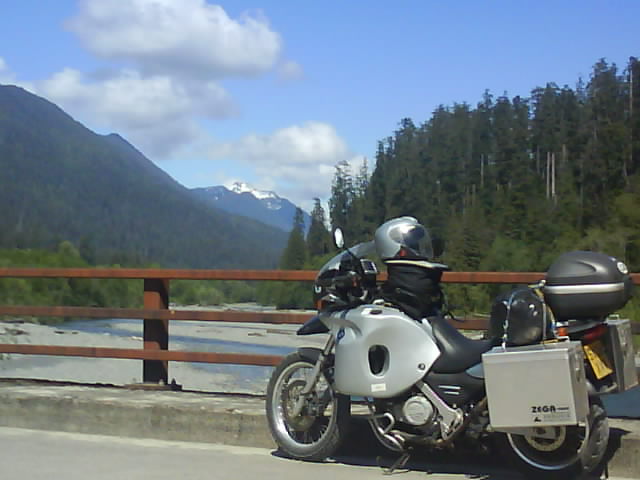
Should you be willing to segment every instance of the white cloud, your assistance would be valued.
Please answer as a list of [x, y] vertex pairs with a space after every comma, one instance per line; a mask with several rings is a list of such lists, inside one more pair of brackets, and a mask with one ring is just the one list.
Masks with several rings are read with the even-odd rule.
[[267, 20], [259, 14], [251, 15], [245, 14], [238, 20], [230, 18], [221, 6], [208, 4], [205, 0], [85, 0], [80, 3], [80, 12], [67, 22], [67, 28], [78, 35], [85, 46], [100, 57], [130, 61], [148, 71], [169, 71], [201, 76], [208, 78], [230, 75], [253, 75], [270, 70], [275, 64], [281, 52], [282, 42], [279, 34], [271, 30]]
[[15, 77], [13, 73], [9, 68], [4, 59], [0, 56], [0, 84], [13, 84], [15, 81]]
[[134, 70], [123, 70], [97, 79], [88, 77], [77, 70], [67, 68], [46, 80], [36, 83], [35, 88], [37, 92], [57, 103], [84, 122], [122, 132], [146, 154], [165, 157], [176, 149], [198, 137], [200, 131], [195, 120], [200, 117], [223, 118], [234, 114], [234, 106], [225, 90], [213, 82], [180, 82], [170, 76], [162, 75], [144, 76]]
[[78, 36], [83, 46], [95, 55], [114, 62], [113, 72], [88, 74], [69, 67], [33, 85], [33, 90], [51, 100], [93, 129], [118, 131], [153, 159], [172, 157], [179, 149], [194, 148], [192, 144], [205, 136], [200, 120], [205, 119], [225, 119], [238, 113], [229, 93], [218, 83], [221, 77], [255, 75], [279, 68], [278, 74], [291, 78], [301, 75], [302, 67], [291, 61], [279, 65], [282, 46], [280, 35], [272, 30], [261, 13], [244, 14], [238, 18], [230, 18], [221, 6], [210, 4], [203, 0], [79, 0], [78, 12], [66, 22], [66, 27]]
[[288, 81], [299, 80], [304, 77], [304, 72], [301, 66], [297, 63], [293, 61], [289, 60], [281, 64], [278, 69], [278, 75], [281, 80]]
[[282, 164], [286, 157], [291, 157], [291, 162], [304, 165], [307, 167], [334, 161], [342, 158], [349, 153], [346, 144], [339, 136], [333, 126], [320, 122], [308, 122], [302, 125], [295, 125], [277, 130], [269, 135], [249, 134], [237, 142], [225, 144], [223, 148], [228, 149], [244, 160], [261, 165], [273, 166]]
[[308, 122], [302, 125], [296, 125], [280, 129], [268, 135], [250, 134], [234, 142], [217, 144], [208, 152], [211, 159], [230, 159], [240, 161], [251, 165], [261, 180], [254, 182], [258, 188], [264, 188], [268, 185], [276, 185], [277, 192], [306, 207], [314, 197], [326, 198], [330, 193], [331, 184], [337, 163], [345, 160], [358, 165], [363, 158], [353, 154], [332, 125], [320, 122]]
[[10, 68], [4, 59], [0, 56], [0, 84], [11, 85], [15, 85], [25, 89], [29, 91], [33, 91], [35, 90], [32, 82], [20, 81], [15, 74]]

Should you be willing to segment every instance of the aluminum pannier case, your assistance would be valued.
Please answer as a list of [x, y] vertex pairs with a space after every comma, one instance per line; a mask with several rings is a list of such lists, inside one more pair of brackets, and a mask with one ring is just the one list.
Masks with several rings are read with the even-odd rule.
[[616, 378], [617, 389], [616, 393], [622, 393], [638, 385], [638, 374], [635, 362], [635, 352], [630, 320], [628, 319], [608, 319], [606, 323], [608, 327], [608, 333], [605, 341], [612, 360]]
[[575, 425], [585, 420], [588, 413], [588, 401], [583, 352], [581, 342], [561, 342], [515, 347], [496, 347], [482, 356], [491, 426], [496, 430], [505, 430], [528, 427], [542, 427], [556, 425]]

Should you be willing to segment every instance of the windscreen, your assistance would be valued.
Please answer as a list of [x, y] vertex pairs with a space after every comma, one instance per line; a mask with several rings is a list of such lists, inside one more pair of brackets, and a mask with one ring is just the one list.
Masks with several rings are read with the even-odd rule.
[[349, 252], [358, 258], [362, 258], [368, 256], [375, 251], [375, 245], [373, 241], [360, 243], [350, 248], [346, 251], [341, 252], [329, 260], [320, 270], [316, 278], [318, 278], [326, 272], [332, 270], [337, 270], [344, 256], [350, 256]]

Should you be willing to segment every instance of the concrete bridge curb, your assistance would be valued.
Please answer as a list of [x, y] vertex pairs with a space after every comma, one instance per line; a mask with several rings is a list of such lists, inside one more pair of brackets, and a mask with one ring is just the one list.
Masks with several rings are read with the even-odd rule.
[[[264, 411], [264, 399], [259, 397], [191, 392], [152, 391], [132, 390], [118, 387], [0, 379], [0, 426], [70, 432], [236, 445], [269, 448], [276, 447], [269, 434]], [[609, 464], [610, 474], [617, 477], [640, 478], [640, 420], [609, 419], [612, 430], [612, 457]], [[372, 437], [361, 421], [355, 421], [354, 443], [362, 452], [362, 441]], [[371, 440], [372, 449], [378, 448]]]

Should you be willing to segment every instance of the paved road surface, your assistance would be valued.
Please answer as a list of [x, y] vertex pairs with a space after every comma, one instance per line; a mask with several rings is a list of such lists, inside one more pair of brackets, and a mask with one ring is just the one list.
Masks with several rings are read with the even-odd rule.
[[[375, 463], [375, 458], [347, 458], [335, 463], [316, 464], [292, 461], [274, 456], [272, 450], [197, 443], [145, 440], [105, 436], [38, 431], [0, 427], [0, 479], [33, 480], [119, 480], [151, 479], [155, 480], [228, 479], [254, 480], [319, 479], [351, 480], [388, 478]], [[520, 479], [519, 475], [505, 470], [498, 471], [485, 466], [465, 467], [462, 472], [459, 466], [439, 464], [431, 474], [426, 464], [414, 463], [411, 470], [397, 475], [402, 480], [450, 480], [459, 479], [510, 480]]]
[[[149, 479], [155, 480], [228, 479], [254, 480], [313, 479], [334, 480], [386, 479], [379, 467], [375, 466], [375, 458], [343, 459], [344, 463], [318, 464], [299, 462], [274, 456], [270, 450], [264, 449], [205, 444], [136, 439], [28, 430], [0, 427], [0, 479], [33, 480], [108, 480], [126, 480]], [[447, 471], [455, 471], [456, 467], [441, 466], [438, 473], [427, 475], [425, 468], [398, 475], [403, 480], [425, 479], [434, 480], [476, 478], [496, 480], [515, 479], [519, 476], [506, 473], [481, 474], [488, 473], [468, 468], [466, 474], [448, 474]]]

